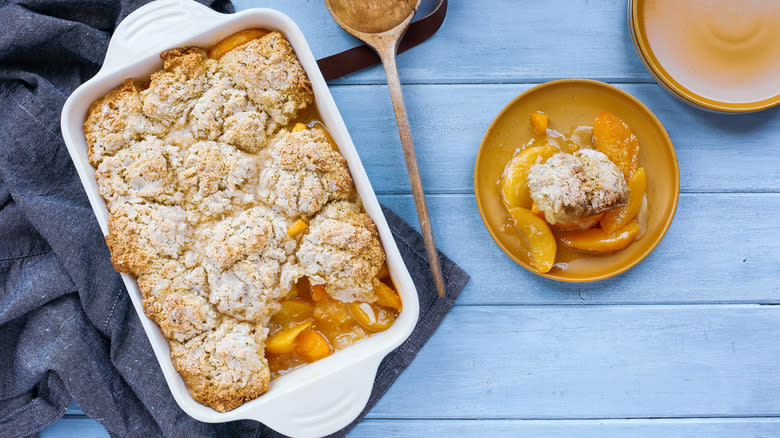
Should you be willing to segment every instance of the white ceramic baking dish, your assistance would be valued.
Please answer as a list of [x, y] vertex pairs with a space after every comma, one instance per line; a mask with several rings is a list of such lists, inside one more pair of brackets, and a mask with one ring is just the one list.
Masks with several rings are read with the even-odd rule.
[[266, 394], [224, 414], [200, 404], [190, 397], [181, 378], [173, 366], [168, 345], [160, 330], [143, 312], [141, 295], [134, 277], [122, 273], [122, 278], [152, 346], [173, 396], [183, 410], [196, 419], [207, 422], [223, 422], [241, 419], [257, 420], [282, 433], [293, 436], [322, 436], [336, 431], [353, 421], [366, 405], [380, 361], [410, 335], [418, 319], [419, 307], [416, 289], [400, 255], [350, 136], [302, 32], [288, 16], [271, 9], [252, 9], [229, 15], [221, 14], [191, 0], [157, 0], [138, 9], [121, 22], [112, 37], [101, 71], [71, 94], [64, 106], [61, 121], [63, 136], [104, 236], [108, 231], [108, 215], [105, 203], [98, 191], [94, 171], [87, 159], [87, 147], [82, 127], [89, 105], [128, 78], [142, 78], [161, 68], [159, 52], [169, 48], [190, 45], [209, 47], [231, 33], [257, 27], [281, 31], [290, 42], [309, 77], [322, 118], [347, 161], [357, 189], [367, 212], [376, 223], [384, 247], [391, 276], [403, 300], [404, 308], [393, 326], [328, 357], [274, 380]]

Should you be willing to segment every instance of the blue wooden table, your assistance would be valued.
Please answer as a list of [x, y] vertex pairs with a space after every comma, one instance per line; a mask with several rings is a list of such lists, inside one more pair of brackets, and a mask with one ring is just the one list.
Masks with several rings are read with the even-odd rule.
[[[705, 437], [780, 436], [780, 187], [780, 111], [776, 109], [748, 115], [719, 115], [693, 109], [667, 94], [644, 69], [631, 45], [625, 0], [483, 0], [479, 2], [453, 1], [443, 28], [431, 40], [399, 57], [399, 67], [438, 246], [473, 276], [448, 318], [408, 369], [351, 436], [628, 437]], [[675, 146], [681, 173], [681, 193], [676, 217], [664, 240], [648, 258], [624, 275], [594, 284], [565, 284], [537, 277], [512, 262], [493, 242], [479, 218], [473, 193], [473, 165], [480, 141], [491, 120], [514, 96], [540, 82], [568, 77], [591, 78], [615, 84], [643, 101], [664, 124]], [[416, 226], [417, 219], [382, 69], [372, 68], [333, 82], [331, 88], [381, 201]], [[265, 6], [280, 9], [297, 21], [319, 58], [356, 44], [332, 22], [321, 0], [233, 0], [238, 9]], [[65, 417], [44, 431], [42, 437], [107, 437], [105, 429], [73, 405]]]

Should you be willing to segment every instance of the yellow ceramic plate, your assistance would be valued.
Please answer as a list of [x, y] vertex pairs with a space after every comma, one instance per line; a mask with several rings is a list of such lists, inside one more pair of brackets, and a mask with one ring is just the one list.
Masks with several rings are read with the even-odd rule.
[[[508, 104], [494, 120], [485, 135], [476, 159], [474, 180], [477, 205], [486, 227], [498, 245], [516, 262], [530, 271], [551, 279], [572, 282], [584, 282], [605, 279], [623, 272], [634, 266], [651, 252], [661, 240], [669, 226], [675, 213], [679, 192], [679, 171], [675, 152], [670, 139], [662, 125], [646, 106], [624, 91], [601, 82], [578, 79], [566, 79], [541, 84], [524, 92]], [[556, 265], [549, 273], [541, 274], [530, 267], [525, 242], [515, 229], [509, 214], [502, 203], [497, 184], [505, 165], [511, 158], [515, 150], [528, 142], [533, 137], [528, 116], [538, 110], [548, 113], [551, 128], [564, 132], [575, 125], [592, 125], [596, 115], [605, 111], [615, 114], [628, 124], [640, 142], [639, 164], [647, 170], [647, 189], [649, 216], [647, 231], [641, 239], [634, 242], [626, 249], [606, 255], [591, 255], [575, 252], [558, 245]]]
[[675, 95], [690, 103], [706, 109], [728, 112], [747, 112], [765, 109], [780, 104], [780, 1], [776, 0], [629, 0], [629, 22], [634, 44], [643, 63], [662, 85]]

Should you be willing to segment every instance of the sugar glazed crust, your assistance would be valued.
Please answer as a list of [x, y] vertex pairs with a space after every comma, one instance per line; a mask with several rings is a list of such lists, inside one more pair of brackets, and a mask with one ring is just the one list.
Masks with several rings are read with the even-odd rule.
[[[264, 354], [269, 320], [294, 283], [304, 275], [314, 284], [326, 284], [327, 293], [341, 301], [374, 301], [373, 283], [385, 259], [376, 228], [360, 204], [345, 160], [321, 125], [292, 132], [292, 124], [314, 100], [311, 86], [289, 43], [276, 31], [230, 50], [218, 60], [209, 59], [200, 48], [178, 48], [162, 52], [163, 69], [152, 74], [148, 82], [128, 80], [91, 105], [84, 126], [90, 163], [96, 168], [96, 180], [109, 212], [109, 233], [106, 240], [116, 270], [136, 276], [146, 314], [158, 325], [169, 342], [173, 362], [194, 399], [223, 413], [267, 392], [271, 374]], [[286, 232], [299, 218], [311, 223], [307, 231], [293, 238]]]

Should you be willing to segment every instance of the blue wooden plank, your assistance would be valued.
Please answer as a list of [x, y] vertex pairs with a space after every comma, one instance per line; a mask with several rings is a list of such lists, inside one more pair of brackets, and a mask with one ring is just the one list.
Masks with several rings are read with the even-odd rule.
[[[738, 436], [780, 436], [780, 420], [775, 418], [746, 418], [742, 419], [678, 419], [626, 420], [431, 420], [390, 420], [368, 419], [362, 421], [348, 436], [352, 438], [385, 436], [392, 437], [448, 436], [452, 438], [482, 436], [496, 438], [524, 436], [532, 436], [536, 438], [567, 438], [573, 436], [581, 438], [602, 438], [606, 436], [619, 436], [623, 438], [635, 438], [653, 436], [662, 436], [666, 438], [732, 438]], [[39, 434], [40, 438], [103, 438], [109, 436], [104, 427], [88, 417], [62, 419]]]
[[[452, 438], [482, 436], [496, 438], [524, 436], [533, 436], [537, 438], [567, 438], [573, 436], [581, 438], [602, 438], [606, 436], [619, 436], [625, 438], [660, 436], [668, 438], [732, 438], [738, 436], [780, 436], [780, 420], [773, 418], [747, 418], [743, 419], [664, 419], [642, 420], [434, 420], [389, 420], [365, 419], [349, 434], [350, 438], [385, 436], [398, 437], [445, 436]], [[64, 418], [40, 433], [40, 438], [103, 438], [109, 436], [104, 427], [89, 417]]]
[[370, 418], [477, 419], [575, 419], [592, 418], [780, 416], [780, 377], [776, 371], [780, 348], [780, 307], [753, 305], [692, 306], [515, 306], [455, 307], [412, 363], [370, 413]]
[[608, 437], [635, 438], [655, 437], [674, 438], [718, 438], [751, 437], [767, 437], [780, 435], [780, 420], [772, 418], [750, 418], [748, 419], [693, 419], [619, 420], [561, 420], [557, 421], [537, 420], [364, 420], [350, 433], [349, 438], [372, 437], [406, 437], [445, 436], [451, 438], [483, 436], [494, 438], [515, 438], [519, 436], [539, 438], [601, 438]]
[[[780, 154], [777, 149], [780, 142], [780, 108], [744, 116], [727, 115], [703, 112], [678, 101], [653, 84], [618, 85], [645, 103], [665, 126], [675, 146], [679, 163], [682, 190], [692, 192], [753, 192], [780, 191]], [[483, 136], [494, 117], [510, 100], [533, 85], [481, 85], [405, 86], [405, 94], [424, 186], [427, 192], [444, 192], [473, 193], [473, 171], [476, 154]], [[371, 180], [378, 192], [410, 192], [399, 139], [386, 86], [341, 86], [331, 88]]]
[[[421, 45], [399, 56], [400, 75], [404, 83], [445, 83], [534, 82], [542, 78], [583, 77], [622, 81], [652, 81], [638, 58], [631, 42], [627, 21], [627, 2], [611, 0], [547, 0], [540, 2], [519, 2], [512, 0], [488, 0], [479, 2], [450, 1], [446, 20], [438, 33]], [[300, 26], [316, 56], [326, 56], [357, 44], [356, 40], [337, 27], [328, 14], [323, 2], [309, 2], [282, 0], [235, 0], [236, 9], [262, 6], [276, 8], [290, 15]], [[375, 66], [334, 83], [385, 83], [384, 72]], [[423, 0], [428, 5], [434, 0]]]
[[92, 419], [87, 417], [64, 417], [42, 431], [39, 435], [40, 438], [107, 438], [109, 435], [104, 426]]
[[[702, 303], [733, 303], [737, 302], [780, 303], [780, 220], [780, 194], [682, 194], [676, 216], [667, 234], [660, 244], [643, 262], [620, 276], [594, 283], [574, 284], [557, 282], [534, 275], [513, 262], [493, 241], [481, 221], [473, 195], [427, 195], [428, 204], [437, 245], [472, 276], [459, 299], [458, 304], [561, 304]], [[413, 200], [410, 195], [382, 195], [379, 200], [418, 228]]]

